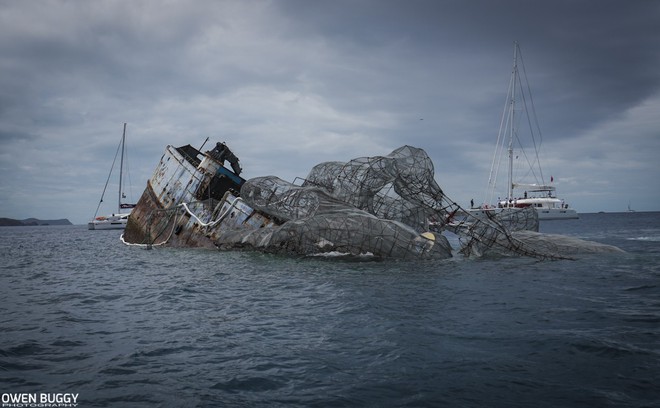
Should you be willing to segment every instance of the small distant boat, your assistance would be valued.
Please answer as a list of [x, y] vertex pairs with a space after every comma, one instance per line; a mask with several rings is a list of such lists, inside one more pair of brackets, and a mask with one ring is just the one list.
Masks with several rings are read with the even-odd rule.
[[[514, 45], [514, 60], [512, 73], [507, 96], [507, 101], [502, 118], [496, 147], [491, 167], [487, 197], [483, 204], [478, 208], [474, 208], [469, 211], [476, 215], [480, 213], [496, 213], [531, 207], [536, 210], [539, 220], [570, 219], [579, 218], [577, 212], [564, 201], [556, 196], [556, 188], [554, 184], [554, 178], [550, 176], [550, 183], [546, 183], [540, 163], [539, 157], [541, 142], [532, 99], [526, 79], [526, 75], [521, 77], [519, 69], [519, 64], [522, 60], [517, 41]], [[495, 204], [491, 204], [495, 195], [497, 174], [505, 151], [508, 155], [508, 172], [507, 187], [504, 198], [498, 198]], [[530, 139], [534, 149], [533, 156], [528, 154], [524, 151], [517, 124], [520, 120], [517, 114], [524, 110], [531, 133]], [[523, 175], [519, 181], [514, 180], [514, 168], [521, 167]], [[517, 146], [518, 151], [514, 151], [514, 142]], [[514, 162], [522, 165], [514, 167]], [[516, 106], [519, 101], [521, 106]]]
[[[123, 202], [126, 196], [123, 191], [123, 182], [126, 130], [126, 123], [124, 123], [123, 133], [107, 180], [93, 219], [88, 224], [88, 230], [108, 230], [125, 229], [131, 211], [136, 205]], [[117, 213], [106, 216], [98, 216], [99, 209], [103, 201], [106, 190], [114, 169], [118, 153], [120, 156], [119, 175], [118, 202]]]

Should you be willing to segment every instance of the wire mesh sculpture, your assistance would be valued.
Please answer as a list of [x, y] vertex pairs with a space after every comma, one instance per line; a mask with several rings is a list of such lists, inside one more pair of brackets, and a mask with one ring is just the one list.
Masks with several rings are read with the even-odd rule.
[[302, 254], [311, 254], [332, 252], [355, 255], [369, 254], [382, 258], [446, 258], [451, 256], [451, 248], [446, 238], [431, 234], [423, 235], [409, 226], [396, 220], [380, 218], [375, 215], [349, 204], [334, 196], [321, 187], [311, 186], [297, 186], [273, 176], [249, 179], [241, 189], [241, 197], [256, 209], [284, 221], [282, 225], [235, 237], [226, 235], [221, 238], [224, 243], [240, 238], [240, 242], [275, 252]]
[[[549, 241], [540, 245], [515, 239], [510, 230], [538, 226], [535, 210], [508, 211], [485, 217], [476, 217], [463, 209], [445, 195], [435, 180], [433, 163], [424, 150], [404, 145], [386, 156], [362, 157], [346, 162], [326, 162], [316, 165], [307, 176], [302, 186], [297, 186], [273, 176], [255, 178], [247, 181], [241, 190], [241, 197], [253, 207], [285, 222], [273, 231], [263, 231], [241, 238], [241, 242], [264, 248], [304, 254], [327, 251], [335, 251], [356, 254], [367, 252], [383, 257], [451, 257], [451, 248], [446, 238], [438, 233], [449, 230], [458, 234], [463, 244], [461, 252], [467, 256], [481, 256], [489, 250], [508, 255], [515, 254], [547, 259], [564, 258]], [[225, 233], [224, 241], [237, 241], [238, 237], [231, 238]], [[437, 234], [428, 234], [432, 228]]]

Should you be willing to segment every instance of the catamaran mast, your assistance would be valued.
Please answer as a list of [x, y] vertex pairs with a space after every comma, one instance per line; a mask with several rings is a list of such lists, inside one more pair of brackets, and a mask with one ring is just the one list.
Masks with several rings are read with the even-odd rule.
[[510, 115], [509, 119], [510, 133], [508, 149], [509, 165], [508, 170], [507, 202], [510, 204], [513, 197], [513, 142], [515, 130], [515, 94], [517, 86], [518, 70], [517, 62], [518, 56], [518, 43], [514, 41], [514, 59], [511, 84], [512, 88], [510, 93], [511, 95], [509, 115]]
[[123, 165], [124, 157], [125, 143], [126, 123], [124, 123], [124, 125], [121, 146], [120, 171], [119, 176], [119, 183], [118, 206], [118, 213], [121, 213], [122, 190]]

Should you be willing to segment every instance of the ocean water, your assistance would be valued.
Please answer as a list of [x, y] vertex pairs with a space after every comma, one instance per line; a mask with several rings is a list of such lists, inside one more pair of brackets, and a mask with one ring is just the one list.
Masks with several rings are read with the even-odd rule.
[[459, 256], [442, 262], [364, 261], [320, 258], [292, 258], [248, 252], [128, 247], [119, 241], [119, 231], [90, 231], [83, 227], [0, 227], [0, 390], [4, 403], [12, 396], [23, 394], [76, 394], [78, 407], [586, 407], [660, 407], [660, 213], [624, 213], [620, 214], [585, 214], [577, 221], [543, 221], [540, 231], [565, 234], [618, 246], [628, 253], [591, 256], [572, 261], [542, 261], [520, 258], [468, 260]]

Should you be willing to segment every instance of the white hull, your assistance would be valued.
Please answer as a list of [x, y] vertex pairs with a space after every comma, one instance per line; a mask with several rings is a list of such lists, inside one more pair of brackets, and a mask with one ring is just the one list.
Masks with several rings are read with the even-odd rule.
[[89, 222], [88, 225], [88, 229], [91, 230], [121, 230], [125, 229], [126, 225], [126, 222], [114, 223]]
[[88, 223], [88, 230], [112, 230], [125, 229], [127, 222], [129, 214], [122, 214], [106, 217], [99, 217], [93, 220]]
[[[527, 192], [525, 192], [525, 197], [518, 198], [509, 203], [501, 200], [498, 206], [506, 208], [508, 206], [515, 208], [533, 207], [537, 212], [539, 220], [550, 220], [573, 219], [579, 218], [578, 213], [572, 208], [567, 205], [561, 200], [551, 195], [554, 191], [554, 186], [541, 186], [544, 188], [536, 191], [542, 193], [540, 197], [527, 197]], [[546, 193], [550, 193], [551, 196], [545, 196]]]
[[539, 220], [553, 220], [574, 219], [578, 219], [579, 217], [577, 212], [573, 209], [550, 209], [536, 208]]
[[[575, 209], [569, 208], [535, 208], [538, 216], [539, 221], [554, 220], [579, 219], [579, 216]], [[493, 214], [497, 214], [501, 212], [507, 208], [494, 208], [482, 209], [478, 209], [471, 209], [469, 212], [473, 215], [477, 216], [488, 213]]]

